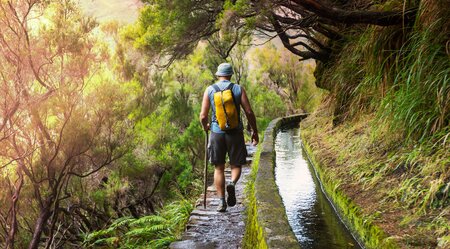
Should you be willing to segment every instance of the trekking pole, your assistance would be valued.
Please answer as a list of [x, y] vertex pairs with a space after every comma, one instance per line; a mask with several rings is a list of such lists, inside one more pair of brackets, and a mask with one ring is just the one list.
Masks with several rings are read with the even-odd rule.
[[208, 158], [208, 131], [205, 131], [205, 154], [204, 171], [204, 200], [203, 205], [205, 210], [206, 208], [206, 202], [207, 184], [207, 176]]

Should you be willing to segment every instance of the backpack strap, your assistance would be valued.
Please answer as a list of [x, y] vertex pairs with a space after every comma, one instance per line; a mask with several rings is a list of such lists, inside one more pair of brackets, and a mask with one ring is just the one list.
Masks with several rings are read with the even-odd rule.
[[234, 83], [230, 83], [225, 90], [230, 90], [232, 93], [232, 98], [237, 111], [238, 111], [239, 117], [240, 119], [240, 108], [239, 108], [240, 106], [238, 105], [233, 92], [232, 89], [233, 88], [235, 84]]
[[232, 90], [235, 84], [231, 82], [230, 83], [224, 90], [221, 90], [217, 84], [216, 83], [211, 85], [214, 90], [213, 94], [214, 93], [218, 92], [222, 92], [226, 90], [230, 90], [231, 92], [232, 99], [235, 106], [236, 110], [238, 113], [239, 122], [243, 122], [241, 121], [240, 112], [240, 106], [238, 105], [234, 95], [233, 90]]
[[232, 89], [234, 85], [234, 83], [230, 83], [225, 90], [232, 90]]
[[218, 88], [217, 84], [213, 84], [212, 86], [215, 91], [216, 92], [220, 92], [221, 91], [219, 87]]
[[235, 84], [234, 83], [230, 83], [224, 90], [220, 90], [220, 89], [217, 84], [215, 84], [211, 85], [215, 91], [216, 92], [224, 91], [227, 90], [231, 90], [232, 92], [232, 88], [233, 88]]
[[232, 90], [235, 84], [234, 83], [230, 83], [230, 85], [226, 88], [229, 89], [232, 91], [232, 98], [236, 108], [238, 115], [238, 122], [242, 124], [241, 116], [240, 113], [241, 113], [240, 106], [237, 102], [237, 101], [234, 95], [233, 90]]
[[221, 92], [226, 90], [230, 90], [232, 93], [232, 98], [236, 108], [239, 114], [240, 112], [239, 105], [238, 105], [234, 95], [232, 89], [233, 88], [235, 84], [234, 83], [230, 83], [224, 90], [220, 90], [219, 86], [216, 84], [211, 85], [215, 91], [213, 92]]

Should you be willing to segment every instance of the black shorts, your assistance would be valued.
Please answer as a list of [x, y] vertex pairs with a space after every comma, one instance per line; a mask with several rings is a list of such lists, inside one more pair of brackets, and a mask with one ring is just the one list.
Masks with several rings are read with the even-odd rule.
[[215, 165], [224, 164], [227, 152], [230, 160], [230, 164], [236, 166], [240, 166], [246, 164], [247, 151], [244, 138], [242, 130], [228, 133], [217, 133], [211, 132], [208, 147], [209, 157], [211, 164]]

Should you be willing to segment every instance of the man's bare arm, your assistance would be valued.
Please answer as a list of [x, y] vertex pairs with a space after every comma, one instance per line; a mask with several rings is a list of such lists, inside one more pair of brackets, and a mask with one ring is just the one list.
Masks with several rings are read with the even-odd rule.
[[208, 97], [208, 92], [206, 89], [203, 96], [201, 110], [199, 118], [201, 123], [204, 130], [207, 131], [209, 130], [208, 115], [209, 110], [210, 106], [209, 95]]
[[245, 91], [243, 87], [241, 87], [241, 104], [243, 108], [248, 121], [252, 130], [252, 141], [254, 145], [258, 144], [259, 143], [259, 139], [257, 127], [256, 122], [256, 118], [251, 107], [247, 96]]

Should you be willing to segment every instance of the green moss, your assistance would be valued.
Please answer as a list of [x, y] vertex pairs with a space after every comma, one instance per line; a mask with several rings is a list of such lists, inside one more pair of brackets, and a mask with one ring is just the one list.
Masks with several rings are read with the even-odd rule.
[[302, 132], [301, 134], [303, 145], [310, 160], [327, 195], [330, 199], [346, 225], [363, 245], [367, 248], [384, 248], [388, 249], [393, 248], [398, 248], [398, 246], [392, 238], [388, 237], [384, 231], [372, 223], [373, 217], [368, 216], [363, 214], [358, 206], [341, 191], [339, 189], [339, 182], [330, 175], [318, 162], [314, 157], [311, 148], [307, 142]]
[[257, 204], [255, 194], [255, 182], [258, 169], [261, 150], [261, 146], [260, 145], [254, 157], [252, 165], [252, 169], [246, 188], [247, 204], [246, 202], [247, 210], [246, 228], [243, 241], [243, 248], [268, 248], [265, 240], [263, 234], [263, 230], [258, 222], [257, 215]]
[[[448, 166], [450, 161], [448, 146], [438, 146], [431, 144], [403, 144], [402, 135], [390, 133], [374, 125], [374, 114], [361, 116], [356, 120], [344, 123], [338, 126], [332, 126], [332, 116], [329, 112], [331, 107], [319, 113], [314, 113], [301, 123], [301, 131], [303, 139], [307, 141], [313, 155], [327, 175], [333, 176], [335, 182], [339, 181], [341, 185], [340, 189], [345, 189], [355, 203], [365, 203], [361, 210], [366, 214], [371, 216], [369, 220], [381, 228], [385, 229], [389, 228], [389, 235], [399, 246], [414, 248], [423, 248], [434, 247], [439, 243], [439, 239], [448, 234], [450, 230], [448, 215], [450, 208], [448, 194], [447, 181], [450, 171]], [[383, 135], [374, 136], [374, 129], [382, 131]]]
[[278, 193], [278, 189], [275, 182], [274, 171], [274, 138], [277, 131], [282, 125], [297, 122], [298, 122], [307, 115], [295, 115], [287, 117], [276, 119], [271, 122], [265, 132], [264, 136], [264, 140], [259, 147], [253, 162], [251, 175], [246, 187], [247, 195], [247, 209], [246, 232], [244, 236], [243, 245], [244, 248], [300, 248], [298, 242], [287, 220], [286, 212], [281, 198]]
[[[283, 125], [292, 122], [296, 120], [292, 118], [284, 118], [273, 121], [266, 131], [265, 140], [258, 149], [253, 162], [251, 175], [246, 187], [247, 197], [247, 212], [246, 231], [243, 242], [243, 248], [272, 248], [279, 247], [278, 242], [271, 241], [270, 235], [265, 232], [268, 227], [270, 228], [271, 220], [279, 219], [281, 213], [285, 213], [285, 210], [279, 210], [277, 204], [277, 196], [274, 196], [272, 189], [275, 183], [267, 182], [267, 176], [273, 175], [273, 138], [279, 128]], [[340, 184], [338, 180], [333, 178], [314, 158], [310, 147], [301, 133], [305, 149], [323, 186], [325, 191], [347, 226], [358, 239], [367, 248], [398, 248], [394, 238], [388, 237], [384, 231], [372, 223], [376, 215], [372, 216], [364, 215], [359, 207], [341, 191], [339, 189]], [[289, 233], [292, 233], [289, 226], [284, 227], [280, 226], [277, 229], [275, 236], [278, 234], [286, 235], [285, 241], [290, 239]], [[272, 203], [266, 203], [265, 199], [269, 199], [268, 194], [271, 194]], [[265, 180], [263, 187], [258, 181]], [[282, 243], [290, 243], [287, 241], [281, 242]]]

